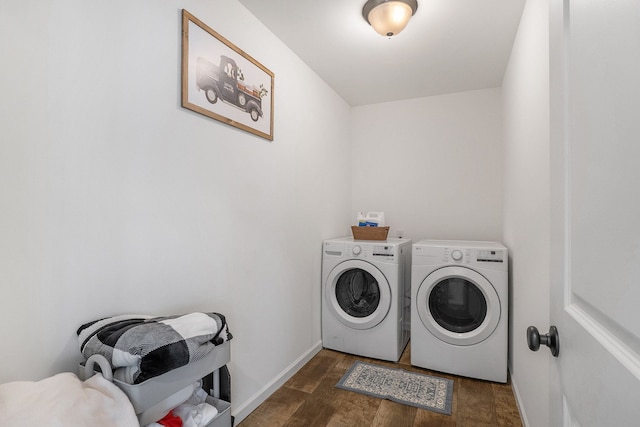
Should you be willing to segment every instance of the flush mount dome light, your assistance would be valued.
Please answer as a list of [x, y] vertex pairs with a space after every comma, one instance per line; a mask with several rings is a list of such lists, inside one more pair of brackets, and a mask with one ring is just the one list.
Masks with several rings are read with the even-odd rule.
[[368, 0], [363, 7], [363, 17], [373, 28], [378, 34], [388, 37], [394, 36], [401, 32], [406, 26], [418, 7], [417, 0]]

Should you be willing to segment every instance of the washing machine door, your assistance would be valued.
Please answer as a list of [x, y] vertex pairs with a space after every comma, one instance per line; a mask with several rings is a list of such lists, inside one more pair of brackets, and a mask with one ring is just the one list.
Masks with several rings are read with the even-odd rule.
[[441, 340], [450, 344], [463, 346], [476, 344], [483, 341], [491, 335], [498, 325], [501, 314], [500, 300], [496, 291], [489, 281], [476, 271], [464, 267], [448, 266], [434, 271], [424, 279], [418, 290], [415, 302], [420, 319], [424, 325], [433, 335]]
[[357, 260], [347, 260], [334, 268], [328, 276], [325, 286], [325, 302], [331, 313], [343, 324], [348, 327], [361, 330], [375, 327], [386, 317], [391, 305], [391, 292], [389, 283], [382, 272], [373, 265], [365, 261]]

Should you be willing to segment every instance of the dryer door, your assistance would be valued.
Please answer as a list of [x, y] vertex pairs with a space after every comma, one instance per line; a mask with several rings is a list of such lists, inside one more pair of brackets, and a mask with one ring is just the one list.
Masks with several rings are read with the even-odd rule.
[[463, 346], [476, 344], [486, 339], [492, 334], [499, 322], [501, 314], [500, 300], [497, 293], [489, 281], [476, 271], [463, 267], [448, 266], [434, 271], [424, 279], [418, 290], [415, 302], [420, 319], [424, 325], [433, 335], [441, 340], [450, 344]]
[[371, 264], [360, 260], [348, 260], [336, 266], [329, 275], [325, 287], [325, 302], [333, 315], [345, 326], [356, 329], [367, 329], [375, 327], [384, 319], [389, 311], [391, 303], [391, 292], [389, 283], [381, 271]]

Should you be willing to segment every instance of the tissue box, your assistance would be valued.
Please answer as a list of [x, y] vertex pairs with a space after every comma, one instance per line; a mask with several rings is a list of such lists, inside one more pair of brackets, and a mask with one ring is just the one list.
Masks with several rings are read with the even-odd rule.
[[387, 238], [390, 226], [382, 227], [366, 227], [352, 226], [352, 233], [355, 240], [368, 240], [385, 241]]

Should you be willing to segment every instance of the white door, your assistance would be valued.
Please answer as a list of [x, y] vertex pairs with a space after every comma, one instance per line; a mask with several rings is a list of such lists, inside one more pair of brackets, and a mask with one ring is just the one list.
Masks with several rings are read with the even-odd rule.
[[556, 324], [560, 337], [560, 351], [551, 368], [551, 426], [640, 426], [640, 0], [550, 0], [551, 181], [551, 256], [551, 324]]

